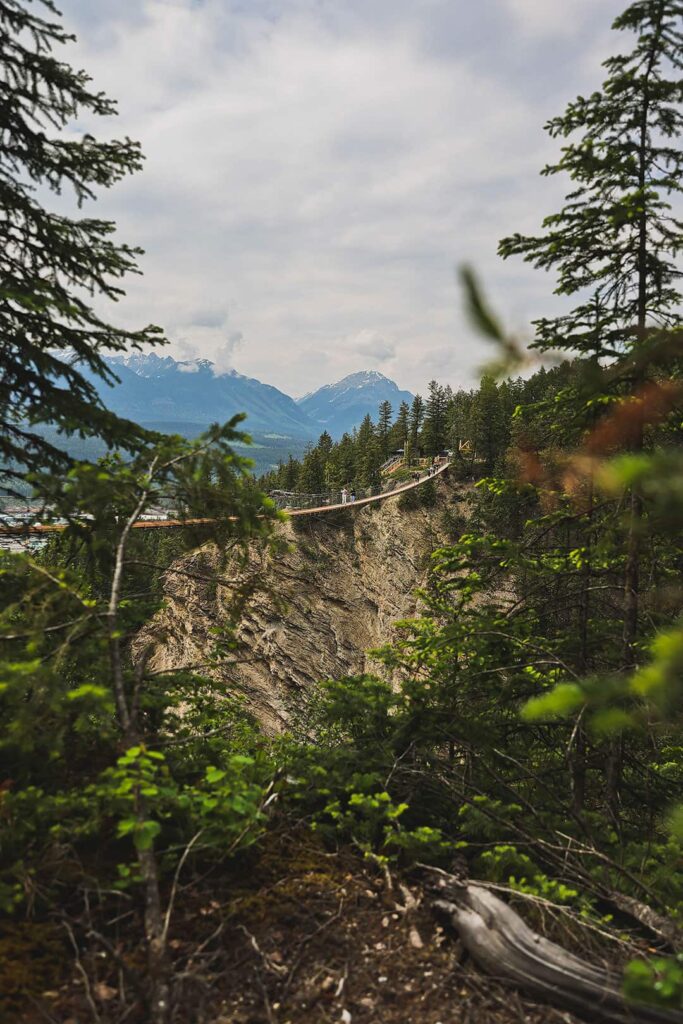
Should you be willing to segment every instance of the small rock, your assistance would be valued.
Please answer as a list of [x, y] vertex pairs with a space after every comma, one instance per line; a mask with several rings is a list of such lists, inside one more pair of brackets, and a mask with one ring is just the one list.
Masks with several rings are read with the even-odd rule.
[[98, 982], [93, 987], [93, 992], [97, 999], [105, 1002], [115, 998], [117, 994], [117, 990], [107, 985], [103, 982]]

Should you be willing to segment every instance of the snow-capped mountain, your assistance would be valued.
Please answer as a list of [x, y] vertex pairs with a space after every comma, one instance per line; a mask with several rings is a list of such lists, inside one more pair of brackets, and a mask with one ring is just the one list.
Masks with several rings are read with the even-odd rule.
[[325, 428], [336, 438], [358, 426], [368, 412], [376, 421], [379, 404], [388, 398], [396, 414], [401, 401], [412, 401], [412, 394], [400, 390], [395, 383], [377, 371], [364, 371], [352, 374], [334, 384], [327, 385], [296, 401], [278, 389], [232, 370], [220, 373], [216, 371], [213, 363], [208, 359], [176, 360], [172, 356], [138, 352], [123, 356], [112, 356], [106, 361], [120, 382], [112, 387], [92, 378], [106, 406], [121, 416], [161, 430], [196, 433], [212, 422], [224, 422], [239, 411], [248, 414], [243, 428], [261, 438], [266, 434], [280, 439], [315, 440]]
[[124, 357], [111, 357], [107, 362], [121, 382], [110, 388], [100, 382], [96, 382], [104, 403], [120, 416], [161, 429], [178, 429], [185, 423], [201, 427], [214, 422], [224, 422], [239, 411], [247, 414], [245, 429], [252, 432], [269, 433], [295, 438], [315, 438], [319, 432], [317, 426], [291, 398], [276, 388], [233, 371], [216, 373], [213, 363], [205, 359], [178, 361], [169, 356], [134, 353]]
[[395, 416], [402, 401], [412, 402], [413, 394], [400, 390], [395, 383], [377, 370], [356, 372], [333, 384], [327, 385], [298, 399], [298, 406], [312, 420], [318, 423], [321, 429], [325, 429], [336, 439], [360, 424], [367, 413], [376, 421], [379, 404], [387, 399], [391, 404]]

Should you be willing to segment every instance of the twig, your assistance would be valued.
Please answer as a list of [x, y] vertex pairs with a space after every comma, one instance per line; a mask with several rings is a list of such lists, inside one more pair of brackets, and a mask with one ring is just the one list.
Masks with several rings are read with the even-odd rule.
[[337, 911], [300, 942], [295, 954], [295, 958], [284, 985], [281, 997], [283, 1001], [286, 997], [288, 992], [299, 964], [300, 964], [304, 947], [318, 935], [332, 924], [339, 919], [343, 911], [344, 901], [342, 896]]
[[144, 989], [139, 979], [105, 936], [93, 929], [89, 929], [86, 937], [92, 938], [102, 946], [110, 955], [131, 985], [144, 1000], [145, 997]]
[[242, 924], [238, 924], [237, 928], [243, 932], [247, 937], [252, 947], [259, 957], [264, 965], [275, 973], [281, 975], [287, 971], [287, 967], [274, 961], [265, 953], [261, 949], [254, 935]]
[[67, 932], [74, 951], [75, 965], [83, 980], [86, 998], [91, 1010], [94, 1020], [100, 1024], [100, 1017], [92, 993], [89, 977], [82, 964], [74, 934], [68, 922], [62, 919], [61, 923]]
[[496, 891], [500, 891], [546, 908], [554, 912], [565, 914], [575, 923], [581, 927], [588, 929], [611, 941], [621, 945], [632, 951], [641, 952], [642, 948], [635, 943], [618, 936], [601, 928], [576, 914], [572, 909], [553, 902], [543, 897], [530, 893], [523, 892], [511, 887], [477, 879], [477, 885]]
[[167, 906], [161, 938], [161, 942], [165, 945], [167, 938], [173, 909], [178, 887], [178, 882], [180, 873], [189, 854], [193, 846], [203, 833], [203, 829], [200, 829], [192, 838], [187, 845], [177, 865], [170, 895]]

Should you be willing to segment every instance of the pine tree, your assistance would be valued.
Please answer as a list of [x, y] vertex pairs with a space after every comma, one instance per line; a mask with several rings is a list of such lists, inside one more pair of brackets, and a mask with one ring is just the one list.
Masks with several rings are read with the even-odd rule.
[[[580, 296], [579, 303], [569, 313], [536, 321], [536, 347], [580, 351], [592, 367], [589, 402], [575, 396], [574, 407], [582, 410], [585, 430], [595, 426], [598, 410], [611, 408], [594, 400], [607, 386], [613, 399], [628, 403], [630, 421], [622, 443], [636, 452], [643, 448], [645, 437], [641, 390], [654, 367], [650, 355], [670, 342], [665, 332], [680, 327], [677, 257], [683, 248], [683, 224], [671, 214], [672, 199], [682, 192], [683, 153], [677, 142], [682, 132], [683, 45], [681, 0], [636, 0], [613, 23], [614, 30], [636, 32], [636, 42], [630, 53], [609, 58], [604, 64], [608, 74], [601, 90], [570, 103], [563, 115], [550, 121], [548, 130], [553, 138], [567, 139], [560, 161], [545, 168], [544, 174], [568, 173], [575, 185], [561, 211], [545, 219], [545, 233], [537, 237], [511, 236], [499, 244], [502, 256], [519, 254], [536, 266], [557, 272], [559, 294]], [[644, 499], [637, 484], [624, 497], [629, 509], [623, 573], [622, 631], [619, 667], [624, 671], [634, 666], [639, 628]], [[579, 634], [586, 639], [593, 541], [592, 483], [589, 479], [584, 538], [574, 541], [584, 563]], [[606, 768], [607, 807], [618, 827], [624, 742], [617, 738], [611, 746]], [[600, 373], [600, 360], [610, 359], [609, 373]], [[578, 666], [585, 668], [585, 641]]]
[[[637, 44], [630, 54], [612, 57], [603, 62], [608, 74], [601, 90], [570, 103], [562, 116], [550, 120], [547, 129], [552, 138], [568, 139], [578, 133], [580, 137], [564, 145], [560, 161], [543, 169], [546, 176], [566, 172], [575, 184], [563, 209], [544, 220], [545, 233], [537, 237], [514, 235], [500, 241], [502, 257], [519, 254], [536, 266], [557, 271], [557, 294], [590, 294], [573, 310], [556, 318], [536, 320], [537, 346], [616, 356], [644, 342], [649, 329], [676, 322], [681, 297], [675, 286], [681, 275], [675, 261], [683, 246], [680, 223], [670, 213], [670, 198], [683, 190], [683, 152], [671, 142], [682, 134], [683, 115], [677, 107], [683, 99], [683, 37], [680, 20], [683, 13], [682, 0], [637, 0], [613, 23], [613, 29], [637, 31]], [[596, 331], [596, 307], [601, 311]]]
[[444, 389], [433, 379], [429, 385], [429, 393], [426, 405], [423, 430], [422, 431], [422, 445], [424, 453], [428, 456], [435, 456], [444, 448], [446, 441], [446, 406], [447, 402]]
[[410, 406], [404, 400], [401, 404], [395, 421], [391, 428], [389, 439], [390, 451], [396, 451], [400, 449], [405, 449], [409, 433], [409, 426]]
[[[141, 431], [104, 410], [92, 378], [111, 382], [115, 377], [102, 358], [105, 353], [127, 350], [158, 339], [158, 329], [150, 327], [134, 333], [107, 324], [88, 301], [90, 295], [116, 299], [122, 294], [118, 281], [128, 273], [135, 272], [139, 250], [114, 241], [114, 223], [96, 218], [48, 211], [43, 197], [71, 190], [79, 206], [95, 197], [96, 188], [107, 188], [141, 168], [142, 158], [138, 144], [129, 140], [100, 142], [89, 134], [77, 139], [64, 131], [76, 118], [91, 115], [106, 117], [116, 113], [114, 102], [90, 88], [90, 77], [52, 56], [52, 51], [72, 40], [59, 23], [42, 18], [19, 0], [0, 0], [1, 81], [3, 98], [0, 140], [0, 271], [2, 299], [0, 321], [3, 372], [0, 381], [0, 478], [10, 482], [28, 469], [64, 469], [69, 460], [61, 449], [41, 435], [40, 424], [49, 424], [53, 432], [102, 437], [109, 447], [136, 445]], [[58, 13], [50, 0], [38, 0], [49, 15]]]
[[[634, 365], [624, 358], [655, 341], [662, 328], [678, 326], [681, 296], [676, 286], [681, 274], [675, 260], [683, 248], [682, 223], [671, 215], [671, 198], [683, 191], [683, 151], [673, 143], [683, 132], [683, 96], [682, 0], [636, 0], [613, 23], [614, 30], [637, 32], [637, 41], [631, 53], [610, 58], [604, 64], [608, 74], [601, 90], [570, 103], [563, 115], [549, 122], [548, 131], [555, 138], [580, 137], [564, 146], [559, 162], [544, 169], [545, 175], [567, 172], [576, 184], [563, 210], [545, 219], [546, 233], [538, 237], [511, 236], [499, 243], [502, 256], [520, 254], [536, 266], [558, 272], [558, 294], [589, 294], [572, 311], [555, 318], [536, 320], [536, 345], [543, 349], [558, 348], [621, 359], [630, 391], [633, 386]], [[624, 581], [623, 666], [632, 665], [639, 618], [640, 541], [643, 500], [637, 488], [632, 488]], [[643, 445], [642, 421], [630, 442], [635, 451]], [[642, 359], [636, 376], [644, 376]]]
[[353, 481], [356, 474], [356, 459], [355, 442], [349, 434], [345, 433], [339, 442], [334, 446], [327, 464], [327, 480], [330, 490], [339, 490]]
[[492, 376], [484, 374], [472, 407], [472, 425], [474, 436], [472, 440], [478, 456], [483, 458], [487, 472], [492, 470], [498, 457], [503, 452], [509, 437], [506, 418], [496, 382]]
[[377, 430], [377, 441], [380, 454], [383, 462], [388, 458], [390, 447], [390, 433], [392, 418], [392, 407], [390, 401], [386, 400], [379, 404]]
[[376, 488], [380, 482], [380, 468], [382, 460], [375, 427], [369, 414], [367, 414], [358, 429], [356, 441], [356, 477], [358, 485], [363, 488]]
[[326, 486], [325, 469], [325, 460], [320, 447], [310, 447], [305, 453], [299, 476], [298, 485], [300, 490], [303, 494], [318, 495], [324, 492]]
[[472, 440], [473, 431], [471, 421], [471, 411], [473, 400], [473, 392], [467, 392], [459, 390], [454, 393], [446, 411], [446, 436], [448, 446], [458, 453], [461, 444]]
[[418, 393], [414, 398], [410, 408], [409, 425], [409, 432], [408, 436], [410, 445], [411, 452], [414, 458], [418, 454], [420, 433], [424, 416], [424, 401]]
[[281, 480], [281, 485], [284, 490], [292, 492], [297, 489], [300, 466], [297, 460], [290, 454], [287, 463], [282, 467]]

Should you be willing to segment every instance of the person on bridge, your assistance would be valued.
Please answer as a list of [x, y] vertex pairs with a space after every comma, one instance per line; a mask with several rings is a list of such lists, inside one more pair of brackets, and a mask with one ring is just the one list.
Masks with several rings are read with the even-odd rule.
[[350, 495], [350, 502], [352, 503], [356, 501], [356, 496], [355, 491], [356, 490], [352, 489]]
[[345, 486], [341, 491], [341, 500], [342, 504], [346, 504], [348, 500], [349, 494], [348, 495], [348, 491]]

